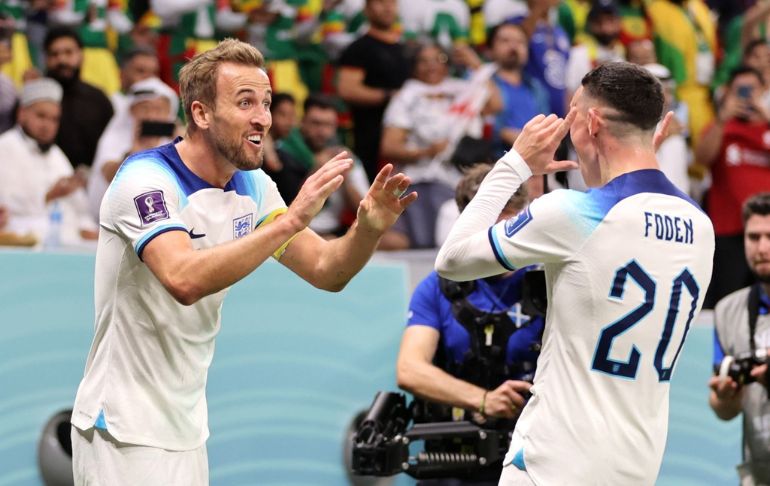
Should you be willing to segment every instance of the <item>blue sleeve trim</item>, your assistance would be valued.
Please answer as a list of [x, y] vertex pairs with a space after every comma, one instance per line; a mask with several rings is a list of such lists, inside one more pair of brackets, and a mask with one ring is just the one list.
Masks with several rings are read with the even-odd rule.
[[724, 351], [721, 345], [716, 327], [714, 329], [714, 337], [713, 360], [713, 364], [716, 366], [720, 365], [725, 355]]
[[527, 470], [526, 465], [524, 459], [524, 453], [523, 448], [518, 450], [513, 458], [512, 463], [517, 468], [522, 471], [526, 471]]
[[136, 243], [135, 248], [136, 253], [138, 257], [142, 260], [142, 253], [147, 244], [153, 239], [161, 234], [171, 231], [182, 231], [186, 232], [188, 231], [185, 227], [177, 225], [164, 225], [156, 228], [151, 232], [145, 235]]
[[98, 429], [104, 430], [108, 430], [105, 418], [103, 409], [101, 410], [100, 410], [99, 414], [94, 424], [94, 427]]
[[491, 247], [492, 247], [493, 253], [498, 262], [502, 266], [508, 270], [513, 271], [517, 268], [511, 264], [507, 259], [502, 251], [497, 238], [496, 234], [494, 230], [495, 226], [491, 226], [488, 231], [488, 235]]
[[270, 214], [265, 215], [258, 220], [255, 225], [254, 228], [258, 228], [270, 215], [272, 213], [268, 213]]

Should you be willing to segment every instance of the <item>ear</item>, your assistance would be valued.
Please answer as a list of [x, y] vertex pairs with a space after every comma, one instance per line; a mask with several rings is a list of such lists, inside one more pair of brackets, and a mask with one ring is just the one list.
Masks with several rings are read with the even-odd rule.
[[196, 126], [201, 129], [208, 129], [210, 125], [212, 115], [208, 108], [202, 103], [198, 101], [193, 101], [191, 105], [191, 111], [193, 120]]
[[589, 135], [593, 138], [597, 137], [599, 132], [603, 125], [599, 111], [595, 108], [589, 108], [587, 112], [587, 127]]

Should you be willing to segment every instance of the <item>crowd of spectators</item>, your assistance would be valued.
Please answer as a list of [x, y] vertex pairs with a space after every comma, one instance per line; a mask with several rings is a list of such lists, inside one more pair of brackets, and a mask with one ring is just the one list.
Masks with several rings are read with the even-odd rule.
[[[81, 244], [95, 239], [100, 199], [127, 155], [171, 140], [185, 131], [177, 94], [178, 71], [185, 61], [225, 37], [236, 37], [255, 45], [264, 53], [274, 92], [272, 137], [266, 141], [264, 166], [289, 204], [305, 177], [342, 149], [354, 154], [357, 166], [314, 224], [318, 233], [338, 235], [351, 223], [367, 182], [387, 160], [411, 177], [420, 197], [382, 241], [381, 249], [431, 248], [440, 245], [457, 213], [451, 200], [462, 171], [473, 162], [492, 162], [513, 143], [526, 120], [539, 113], [564, 114], [584, 75], [600, 63], [626, 60], [647, 67], [665, 86], [667, 109], [676, 113], [671, 129], [658, 154], [662, 170], [677, 187], [698, 202], [713, 220], [717, 237], [714, 279], [707, 305], [748, 283], [750, 276], [743, 256], [740, 207], [750, 195], [770, 189], [770, 2], [763, 0], [49, 0], [6, 0], [0, 4], [0, 134], [0, 243], [41, 245], [47, 242]], [[586, 189], [578, 171], [527, 183], [531, 198], [560, 187]], [[565, 142], [559, 155], [569, 157], [572, 149]]]

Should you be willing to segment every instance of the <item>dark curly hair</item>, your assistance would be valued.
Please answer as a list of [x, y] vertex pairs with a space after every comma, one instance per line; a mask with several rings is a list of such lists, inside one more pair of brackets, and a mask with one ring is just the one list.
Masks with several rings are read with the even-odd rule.
[[644, 131], [648, 131], [654, 129], [661, 118], [664, 104], [664, 97], [661, 84], [648, 70], [637, 65], [625, 62], [610, 62], [601, 65], [584, 76], [582, 80], [582, 85], [586, 93], [591, 97], [601, 101], [617, 112], [617, 114], [607, 113], [604, 117], [612, 121], [629, 124]]

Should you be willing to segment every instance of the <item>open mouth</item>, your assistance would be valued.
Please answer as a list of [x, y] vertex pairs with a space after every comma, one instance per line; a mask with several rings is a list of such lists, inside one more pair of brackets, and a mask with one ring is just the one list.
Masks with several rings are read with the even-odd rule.
[[258, 135], [251, 135], [247, 137], [247, 140], [254, 145], [259, 146], [261, 146], [262, 140], [262, 136], [257, 134]]

